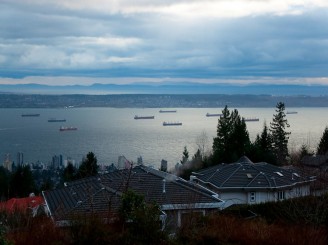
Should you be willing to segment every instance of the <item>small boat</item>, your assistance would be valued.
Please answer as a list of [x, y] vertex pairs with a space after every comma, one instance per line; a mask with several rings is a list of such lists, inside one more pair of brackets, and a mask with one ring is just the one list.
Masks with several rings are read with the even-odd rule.
[[135, 115], [134, 119], [154, 119], [154, 116], [141, 116]]
[[287, 111], [286, 114], [297, 114], [299, 112], [295, 111]]
[[259, 121], [259, 118], [244, 118], [242, 119], [246, 122], [255, 122]]
[[75, 127], [67, 127], [61, 126], [59, 129], [59, 131], [73, 131], [78, 129]]
[[180, 126], [183, 124], [180, 122], [163, 122], [163, 126]]
[[221, 117], [222, 115], [223, 114], [218, 114], [220, 113], [216, 114], [208, 113], [207, 112], [206, 117]]
[[23, 114], [20, 116], [25, 117], [38, 117], [41, 115], [37, 113], [33, 113], [35, 114]]
[[176, 110], [160, 110], [159, 113], [175, 113], [178, 111]]
[[66, 119], [61, 119], [52, 118], [48, 119], [48, 122], [66, 122]]

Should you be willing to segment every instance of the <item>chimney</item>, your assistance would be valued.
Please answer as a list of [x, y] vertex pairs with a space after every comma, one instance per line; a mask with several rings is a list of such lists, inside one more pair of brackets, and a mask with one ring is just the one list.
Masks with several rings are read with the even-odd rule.
[[167, 180], [163, 179], [163, 193], [166, 193], [166, 181]]

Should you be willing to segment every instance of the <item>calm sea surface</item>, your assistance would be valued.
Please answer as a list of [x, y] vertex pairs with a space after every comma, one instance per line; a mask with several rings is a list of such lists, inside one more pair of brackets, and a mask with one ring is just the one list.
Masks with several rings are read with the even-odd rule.
[[[0, 125], [0, 164], [4, 161], [6, 154], [10, 154], [11, 160], [16, 161], [17, 152], [24, 152], [24, 162], [33, 162], [40, 161], [46, 163], [50, 162], [53, 155], [62, 154], [65, 158], [69, 157], [79, 162], [89, 151], [93, 151], [97, 156], [99, 164], [105, 164], [117, 163], [118, 157], [122, 154], [128, 159], [136, 162], [138, 157], [142, 156], [144, 164], [159, 166], [162, 159], [168, 160], [169, 167], [173, 167], [181, 159], [184, 146], [188, 149], [190, 155], [194, 154], [199, 143], [211, 149], [213, 138], [216, 134], [218, 117], [205, 117], [207, 112], [212, 113], [221, 113], [222, 109], [206, 108], [177, 108], [177, 113], [159, 113], [159, 109], [136, 109], [128, 108], [124, 109], [108, 108], [71, 108], [69, 109], [0, 109], [1, 114]], [[311, 148], [315, 149], [328, 122], [328, 108], [287, 108], [291, 111], [295, 111], [299, 113], [287, 115], [291, 133], [289, 143], [290, 150], [297, 150], [303, 144], [308, 144]], [[262, 130], [265, 121], [269, 126], [276, 108], [237, 108], [242, 117], [258, 117], [260, 122], [247, 122], [247, 127], [252, 141]], [[78, 127], [77, 131], [59, 132], [59, 126], [69, 126]], [[183, 126], [162, 126], [163, 121], [174, 122], [182, 122]], [[141, 120], [135, 120], [134, 115], [145, 116], [155, 116], [155, 119]], [[21, 117], [22, 113], [40, 113], [40, 117]], [[50, 118], [64, 119], [68, 121], [51, 123], [47, 121]]]

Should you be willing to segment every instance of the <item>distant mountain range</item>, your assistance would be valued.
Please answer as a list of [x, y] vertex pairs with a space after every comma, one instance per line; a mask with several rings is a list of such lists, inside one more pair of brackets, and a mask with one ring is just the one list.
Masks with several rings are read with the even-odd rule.
[[192, 83], [187, 82], [183, 83], [162, 83], [137, 83], [120, 85], [114, 84], [102, 84], [96, 83], [89, 86], [77, 85], [57, 86], [55, 85], [51, 86], [38, 84], [6, 85], [0, 85], [0, 93], [11, 93], [34, 94], [117, 94], [225, 94], [229, 95], [238, 94], [265, 95], [278, 96], [293, 96], [297, 95], [314, 96], [328, 96], [328, 86], [320, 85], [274, 85], [252, 84], [245, 85], [227, 84], [214, 84]]

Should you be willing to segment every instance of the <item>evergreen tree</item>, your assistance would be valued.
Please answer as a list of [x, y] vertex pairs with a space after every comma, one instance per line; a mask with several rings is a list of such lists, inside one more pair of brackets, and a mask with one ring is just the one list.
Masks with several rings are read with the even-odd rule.
[[77, 178], [77, 170], [73, 165], [72, 163], [68, 163], [68, 164], [64, 169], [62, 177], [62, 181], [64, 182], [68, 182], [73, 180]]
[[29, 196], [29, 194], [35, 191], [35, 185], [33, 176], [29, 166], [28, 165], [26, 166], [18, 166], [16, 170], [12, 175], [12, 177], [10, 183], [10, 192], [12, 197], [25, 197]]
[[327, 153], [328, 151], [328, 127], [326, 127], [321, 138], [317, 148], [317, 154], [323, 155]]
[[225, 106], [225, 107], [222, 111], [222, 116], [218, 119], [217, 132], [217, 136], [213, 141], [213, 158], [214, 162], [222, 161], [223, 160], [228, 158], [227, 150], [228, 148], [229, 139], [231, 132], [232, 128], [231, 121], [231, 116], [227, 106]]
[[263, 129], [259, 138], [258, 137], [258, 142], [257, 142], [263, 152], [271, 152], [272, 150], [272, 137], [266, 124], [266, 122], [263, 127]]
[[266, 124], [265, 122], [261, 134], [258, 134], [252, 146], [251, 152], [249, 156], [253, 161], [258, 162], [266, 162], [272, 164], [276, 164], [276, 160], [274, 154], [273, 155], [272, 142], [272, 137]]
[[239, 159], [241, 156], [246, 155], [250, 145], [249, 133], [248, 133], [246, 124], [244, 120], [240, 116], [237, 110], [235, 109], [231, 114], [233, 129], [231, 133], [229, 147], [231, 147], [232, 148], [228, 151], [231, 152], [231, 161], [235, 161]]
[[310, 151], [309, 148], [309, 146], [305, 144], [302, 144], [302, 145], [299, 152], [299, 157], [298, 162], [299, 162], [306, 156], [312, 156], [314, 155], [314, 151]]
[[247, 130], [245, 121], [241, 118], [237, 110], [230, 112], [226, 105], [222, 112], [222, 117], [220, 117], [218, 121], [217, 132], [217, 136], [213, 142], [213, 161], [215, 164], [219, 162], [234, 162], [239, 158], [247, 153], [250, 145], [249, 134]]
[[198, 149], [194, 155], [192, 160], [195, 161], [196, 160], [197, 161], [201, 161], [202, 159], [202, 157], [200, 149]]
[[9, 184], [10, 174], [8, 170], [1, 166], [0, 167], [0, 201], [8, 199], [9, 192], [8, 194], [9, 187]]
[[183, 164], [187, 162], [189, 158], [189, 153], [186, 146], [185, 145], [183, 153], [182, 160], [180, 160], [181, 164]]
[[270, 129], [272, 137], [272, 143], [273, 151], [277, 161], [277, 164], [280, 165], [285, 164], [287, 160], [288, 155], [288, 141], [290, 132], [287, 132], [286, 129], [290, 126], [287, 121], [285, 111], [285, 106], [283, 102], [279, 102], [276, 106], [276, 114], [273, 115], [273, 120], [270, 124]]
[[94, 176], [98, 174], [98, 170], [99, 166], [97, 164], [97, 159], [94, 153], [93, 152], [89, 152], [86, 157], [83, 161], [79, 168], [77, 178], [82, 178], [87, 177]]

